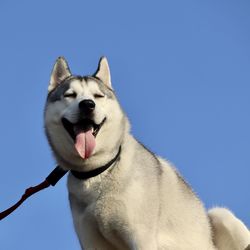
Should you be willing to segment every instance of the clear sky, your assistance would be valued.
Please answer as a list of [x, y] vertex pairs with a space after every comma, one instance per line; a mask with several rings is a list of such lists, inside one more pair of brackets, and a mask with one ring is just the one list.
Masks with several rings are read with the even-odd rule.
[[[1, 95], [0, 102], [1, 112], [0, 133], [1, 139], [0, 210], [5, 209], [18, 199], [25, 189], [42, 181], [53, 168], [55, 164], [45, 138], [43, 128], [43, 110], [50, 73], [56, 58], [61, 55], [66, 57], [74, 74], [92, 74], [95, 70], [100, 56], [107, 55], [110, 64], [114, 88], [132, 124], [132, 131], [135, 136], [154, 152], [171, 161], [179, 170], [202, 200], [207, 208], [217, 205], [228, 207], [250, 227], [250, 152], [250, 2], [238, 0], [206, 1], [191, 0], [163, 1], [83, 1], [77, 0], [33, 1], [29, 0], [17, 1], [1, 0], [0, 5], [0, 49]], [[67, 197], [66, 177], [56, 187], [47, 189], [31, 198], [11, 216], [0, 222], [0, 250], [40, 250], [49, 249], [72, 250], [80, 249], [73, 228]]]

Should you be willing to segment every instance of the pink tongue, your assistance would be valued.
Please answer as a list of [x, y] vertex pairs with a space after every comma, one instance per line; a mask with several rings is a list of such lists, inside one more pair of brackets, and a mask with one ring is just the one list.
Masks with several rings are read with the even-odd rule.
[[78, 132], [76, 136], [75, 147], [80, 156], [84, 159], [89, 158], [91, 155], [95, 147], [95, 138], [92, 133], [90, 129], [89, 131], [85, 132], [82, 131]]

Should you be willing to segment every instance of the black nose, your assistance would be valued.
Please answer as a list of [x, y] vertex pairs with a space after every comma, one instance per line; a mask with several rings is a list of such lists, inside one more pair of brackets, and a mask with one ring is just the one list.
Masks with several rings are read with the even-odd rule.
[[93, 100], [87, 99], [86, 100], [82, 100], [79, 104], [79, 109], [84, 112], [87, 113], [89, 113], [93, 112], [95, 108], [95, 104]]

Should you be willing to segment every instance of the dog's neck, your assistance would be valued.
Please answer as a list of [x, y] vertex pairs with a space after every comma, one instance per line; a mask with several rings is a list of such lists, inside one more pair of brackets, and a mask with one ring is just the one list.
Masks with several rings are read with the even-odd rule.
[[109, 168], [115, 163], [117, 162], [120, 156], [121, 150], [121, 146], [120, 146], [117, 153], [114, 158], [113, 158], [108, 162], [104, 165], [96, 168], [92, 170], [84, 172], [82, 170], [81, 172], [77, 171], [71, 170], [72, 175], [76, 178], [81, 180], [85, 180], [96, 176], [100, 174]]

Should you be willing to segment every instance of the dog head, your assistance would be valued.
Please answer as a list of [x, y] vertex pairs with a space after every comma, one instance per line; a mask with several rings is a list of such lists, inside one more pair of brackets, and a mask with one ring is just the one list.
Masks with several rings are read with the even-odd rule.
[[52, 72], [48, 90], [48, 95], [45, 110], [45, 129], [47, 137], [56, 158], [59, 164], [66, 169], [83, 170], [88, 170], [99, 166], [107, 161], [119, 147], [123, 139], [124, 133], [128, 128], [128, 123], [117, 101], [111, 85], [111, 80], [109, 67], [107, 59], [103, 56], [100, 60], [98, 68], [96, 72], [93, 76], [80, 76], [72, 75], [65, 59], [61, 57], [57, 59]]

